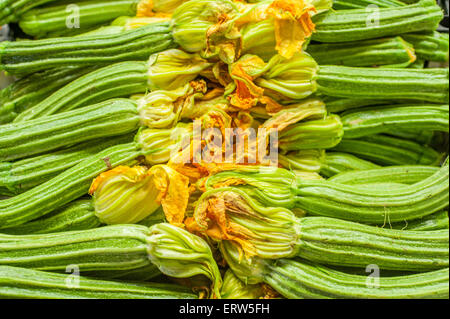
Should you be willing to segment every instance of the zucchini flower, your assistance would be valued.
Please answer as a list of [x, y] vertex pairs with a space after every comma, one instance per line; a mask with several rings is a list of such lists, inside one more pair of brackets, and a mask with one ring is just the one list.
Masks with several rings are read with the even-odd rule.
[[149, 66], [148, 73], [148, 86], [150, 90], [173, 90], [181, 87], [193, 80], [204, 70], [210, 67], [212, 64], [203, 59], [197, 54], [189, 54], [181, 50], [175, 49], [172, 49], [151, 55], [148, 62]]
[[235, 90], [235, 92], [227, 97], [232, 105], [244, 109], [248, 109], [255, 106], [259, 102], [268, 105], [280, 103], [285, 104], [295, 100], [300, 100], [309, 96], [316, 91], [317, 85], [315, 80], [318, 70], [318, 66], [312, 57], [305, 53], [296, 53], [292, 58], [286, 59], [279, 55], [273, 56], [267, 64], [260, 57], [253, 55], [246, 55], [233, 64], [229, 68], [229, 72], [234, 82], [227, 87], [227, 92]]
[[163, 14], [169, 15], [180, 5], [188, 0], [141, 0], [137, 7], [137, 11], [136, 16], [150, 16], [154, 15]]
[[222, 278], [216, 262], [215, 261], [211, 250], [208, 244], [201, 238], [181, 228], [165, 223], [161, 223], [150, 227], [150, 234], [147, 238], [148, 247], [147, 249], [149, 259], [166, 275], [178, 278], [185, 278], [199, 275], [203, 275], [210, 279], [212, 283], [212, 296], [218, 298], [221, 296], [220, 291], [222, 284]]
[[223, 283], [221, 291], [221, 299], [267, 299], [272, 298], [278, 294], [267, 285], [263, 284], [257, 284], [253, 285], [245, 283], [239, 279], [234, 274], [230, 268], [225, 273], [223, 279]]
[[111, 224], [123, 224], [136, 223], [141, 221], [155, 212], [162, 205], [167, 220], [175, 224], [180, 224], [184, 220], [179, 220], [180, 210], [184, 216], [189, 196], [188, 189], [188, 179], [167, 166], [161, 165], [157, 165], [149, 169], [143, 166], [127, 167], [129, 166], [120, 166], [99, 175], [93, 182], [89, 191], [93, 196], [95, 211], [96, 215], [102, 223]]

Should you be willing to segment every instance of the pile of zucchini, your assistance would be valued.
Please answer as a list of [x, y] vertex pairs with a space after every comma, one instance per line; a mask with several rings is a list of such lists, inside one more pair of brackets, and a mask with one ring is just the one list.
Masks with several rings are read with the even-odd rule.
[[[112, 1], [0, 0], [0, 25], [9, 24], [18, 30], [15, 41], [0, 41], [0, 70], [15, 77], [17, 81], [0, 91], [0, 298], [230, 298], [449, 298], [449, 170], [448, 147], [449, 119], [449, 36], [436, 30], [444, 14], [434, 0], [116, 0]], [[230, 156], [227, 135], [230, 129], [248, 136], [257, 131], [254, 143], [235, 144]], [[276, 132], [276, 140], [260, 132]], [[265, 149], [262, 157], [252, 151]]]

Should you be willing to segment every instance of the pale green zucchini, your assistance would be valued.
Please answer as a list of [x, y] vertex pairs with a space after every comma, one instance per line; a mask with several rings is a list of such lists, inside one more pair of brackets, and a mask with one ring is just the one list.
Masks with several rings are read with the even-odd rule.
[[114, 99], [95, 104], [88, 107], [29, 121], [18, 123], [13, 123], [0, 126], [0, 161], [8, 161], [23, 158], [57, 149], [63, 147], [90, 140], [97, 138], [105, 138], [133, 132], [139, 128], [140, 122], [136, 102], [125, 99]]
[[81, 76], [93, 70], [95, 67], [66, 67], [68, 68], [52, 69], [35, 73], [16, 81], [7, 87], [0, 91], [0, 124], [8, 123], [13, 121], [17, 115], [48, 97], [56, 90], [71, 82]]
[[83, 276], [75, 276], [71, 274], [60, 274], [18, 267], [0, 266], [0, 298], [23, 299], [198, 299], [188, 288], [172, 284], [127, 282], [123, 281], [110, 281], [91, 278]]
[[386, 182], [386, 181], [404, 184], [413, 184], [429, 177], [438, 171], [438, 167], [422, 165], [403, 165], [399, 166], [390, 166], [364, 170], [347, 171], [330, 177], [328, 180], [337, 183], [350, 185], [359, 184], [366, 184]]
[[431, 32], [413, 33], [407, 33], [402, 35], [402, 39], [403, 38], [414, 46], [414, 49], [418, 58], [427, 61], [447, 62], [449, 58], [449, 37], [448, 33], [442, 33], [435, 31], [429, 31]]
[[411, 129], [423, 131], [436, 131], [449, 132], [449, 109], [448, 105], [395, 105], [393, 106], [385, 106], [369, 107], [356, 110], [347, 111], [341, 114], [341, 120], [343, 124], [345, 139], [357, 138], [374, 134], [385, 133], [399, 129]]
[[85, 200], [81, 199], [70, 203], [45, 216], [38, 219], [22, 225], [14, 227], [2, 229], [1, 232], [5, 234], [16, 235], [42, 234], [80, 230], [90, 229], [99, 227], [101, 224], [98, 218], [95, 214], [95, 210], [91, 200]]
[[448, 212], [444, 210], [437, 212], [423, 217], [415, 220], [400, 222], [395, 223], [391, 225], [387, 225], [387, 227], [391, 227], [395, 229], [409, 230], [422, 231], [426, 231], [444, 229], [449, 229], [449, 221]]
[[371, 162], [357, 157], [351, 154], [338, 152], [327, 152], [324, 161], [321, 166], [320, 170], [320, 174], [326, 177], [331, 177], [337, 174], [350, 171], [359, 170], [367, 170], [376, 168], [380, 167], [380, 166]]
[[0, 163], [0, 194], [10, 196], [16, 195], [43, 183], [82, 161], [86, 158], [95, 154], [112, 146], [127, 143], [133, 141], [134, 134], [115, 137], [97, 139], [78, 144], [74, 146], [57, 151], [38, 156], [11, 162]]
[[433, 148], [411, 141], [394, 137], [382, 135], [381, 134], [362, 137], [357, 139], [344, 139], [336, 146], [331, 150], [333, 151], [349, 153], [361, 158], [371, 161], [377, 164], [386, 166], [393, 165], [438, 165], [444, 155], [436, 151]]

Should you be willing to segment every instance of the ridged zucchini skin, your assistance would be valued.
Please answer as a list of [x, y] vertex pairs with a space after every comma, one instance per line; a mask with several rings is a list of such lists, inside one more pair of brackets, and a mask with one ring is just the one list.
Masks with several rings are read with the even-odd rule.
[[331, 177], [327, 180], [337, 183], [350, 185], [359, 184], [366, 184], [388, 182], [386, 181], [404, 184], [413, 184], [429, 177], [438, 171], [438, 167], [423, 165], [402, 165], [400, 166], [389, 166], [372, 169], [351, 171], [341, 173]]
[[263, 280], [286, 298], [295, 299], [303, 298], [308, 299], [352, 298], [367, 299], [435, 299], [439, 298], [448, 299], [449, 295], [449, 268], [417, 274], [391, 277], [384, 277], [382, 268], [377, 287], [373, 287], [367, 284], [368, 276], [352, 275], [302, 260], [279, 259], [265, 267]]
[[[135, 16], [137, 7], [139, 0], [112, 0], [107, 1], [89, 1], [77, 2], [79, 17], [79, 28], [72, 28], [77, 33], [81, 33], [92, 28], [109, 22], [120, 16]], [[67, 8], [67, 4], [58, 4], [54, 5], [36, 8], [27, 12], [21, 16], [19, 23], [20, 27], [26, 34], [40, 38], [50, 35], [55, 36], [59, 34], [67, 32], [68, 27], [66, 23], [68, 15]]]
[[70, 203], [43, 217], [25, 224], [10, 228], [0, 230], [3, 234], [16, 235], [43, 234], [91, 229], [99, 227], [101, 223], [95, 215], [95, 210], [92, 201], [88, 199], [81, 199]]
[[135, 131], [139, 128], [140, 122], [136, 102], [128, 99], [113, 99], [89, 106], [85, 108], [74, 110], [37, 119], [18, 123], [12, 123], [0, 126], [0, 161], [7, 161], [19, 159], [54, 150], [63, 147], [98, 138], [104, 138], [121, 135]]
[[124, 61], [147, 60], [151, 54], [172, 48], [174, 45], [168, 23], [161, 22], [151, 24], [132, 30], [123, 32], [119, 34], [113, 34], [73, 37], [66, 37], [26, 41], [11, 42], [5, 41], [0, 44], [0, 69], [13, 74], [26, 74], [55, 67], [90, 65], [104, 65]]
[[19, 195], [6, 199], [0, 201], [0, 229], [20, 225], [45, 215], [82, 196], [87, 194], [93, 179], [103, 172], [119, 165], [133, 165], [142, 152], [140, 146], [134, 142], [125, 144], [114, 146], [89, 157], [76, 165], [44, 183], [33, 188]]
[[69, 83], [61, 88], [39, 103], [37, 103], [16, 117], [15, 122], [22, 122], [58, 113], [67, 111], [91, 104], [98, 103], [113, 98], [127, 97], [133, 94], [140, 93], [145, 93], [147, 89], [147, 63], [138, 61], [129, 61], [125, 62], [120, 62], [91, 72]]
[[434, 0], [422, 0], [418, 3], [405, 6], [378, 9], [378, 15], [370, 11], [366, 11], [366, 8], [348, 10], [328, 11], [314, 16], [313, 21], [316, 26], [316, 32], [312, 34], [312, 39], [321, 42], [342, 42], [353, 41], [377, 38], [411, 32], [422, 31], [435, 31], [443, 17], [443, 13], [441, 9]]
[[415, 220], [400, 222], [392, 224], [391, 227], [394, 229], [408, 230], [421, 231], [427, 231], [445, 229], [449, 230], [449, 221], [448, 212], [444, 210], [423, 217]]
[[[107, 278], [114, 274], [131, 271], [150, 266], [152, 264], [148, 257], [147, 246], [147, 237], [149, 233], [149, 228], [141, 225], [113, 225], [86, 230], [36, 235], [22, 235], [0, 236], [0, 265], [15, 266], [40, 270], [58, 272], [65, 272], [68, 265], [78, 265], [81, 274], [89, 276], [97, 276]], [[155, 276], [161, 274], [155, 265], [151, 274]]]
[[[413, 129], [395, 129], [387, 131], [387, 135], [388, 135], [417, 142], [417, 143], [425, 145], [430, 145], [437, 134], [435, 133], [441, 133], [441, 132], [437, 132], [426, 130], [422, 131], [418, 131]], [[445, 133], [442, 132], [444, 135]]]
[[127, 282], [121, 281], [110, 281], [91, 278], [83, 276], [77, 277], [78, 281], [71, 280], [70, 274], [60, 274], [18, 267], [0, 266], [0, 298], [23, 299], [197, 299], [197, 296], [184, 287], [172, 284]]
[[16, 116], [30, 107], [40, 102], [52, 94], [56, 90], [94, 69], [96, 67], [66, 67], [68, 68], [54, 69], [35, 73], [16, 81], [7, 87], [0, 91], [0, 124], [12, 122]]
[[365, 267], [371, 264], [377, 265], [380, 269], [410, 271], [427, 271], [448, 268], [449, 264], [449, 235], [448, 230], [427, 231], [406, 231], [376, 227], [327, 217], [306, 217], [298, 219], [299, 236], [297, 256], [318, 263], [330, 265], [356, 267]]
[[420, 218], [438, 211], [448, 206], [449, 194], [449, 167], [447, 162], [438, 171], [429, 177], [414, 184], [395, 188], [377, 187], [368, 187], [357, 185], [347, 185], [329, 181], [318, 181], [298, 179], [295, 192], [296, 196], [295, 207], [303, 210], [309, 214], [342, 219], [361, 223], [382, 225], [392, 222], [398, 222]]
[[385, 100], [378, 100], [362, 98], [343, 98], [327, 96], [322, 96], [321, 99], [325, 102], [328, 112], [333, 113], [337, 113], [352, 109], [354, 109], [369, 106], [378, 105], [390, 105], [394, 103], [393, 101]]
[[435, 31], [431, 32], [413, 33], [407, 33], [402, 35], [402, 39], [403, 38], [414, 46], [414, 49], [418, 58], [426, 61], [447, 62], [449, 59], [449, 37], [448, 33], [442, 33]]
[[357, 98], [391, 100], [409, 100], [435, 103], [448, 104], [449, 100], [449, 68], [444, 68], [426, 69], [398, 68], [360, 68], [354, 67], [322, 65], [317, 76], [318, 92], [330, 96], [348, 98]]
[[320, 65], [341, 65], [355, 67], [390, 66], [395, 67], [405, 67], [417, 60], [412, 45], [404, 41], [401, 37], [397, 37], [340, 43], [321, 43], [308, 45], [306, 50], [316, 61]]
[[438, 165], [444, 155], [431, 148], [409, 140], [379, 134], [362, 137], [357, 139], [344, 139], [330, 151], [334, 151], [348, 153], [384, 166], [395, 165]]
[[344, 135], [347, 139], [363, 137], [364, 136], [382, 133], [388, 133], [397, 129], [409, 129], [449, 132], [449, 105], [395, 105], [391, 106], [369, 107], [356, 110], [346, 111], [340, 115], [344, 130]]
[[37, 0], [33, 1], [29, 0], [19, 0], [21, 1], [13, 0], [0, 0], [0, 25], [11, 22], [16, 22], [23, 13], [37, 6], [56, 1], [57, 0]]
[[339, 10], [365, 8], [369, 5], [375, 5], [381, 8], [385, 8], [403, 6], [406, 4], [402, 2], [397, 0], [334, 0], [333, 3], [333, 8], [337, 10]]
[[96, 154], [112, 146], [132, 142], [135, 135], [127, 135], [109, 138], [103, 138], [85, 142], [54, 152], [13, 162], [0, 163], [0, 195], [13, 196], [22, 193], [27, 190], [41, 184], [50, 179], [56, 176], [65, 170], [74, 166], [88, 157]]
[[381, 167], [378, 165], [363, 159], [361, 159], [351, 154], [338, 152], [327, 152], [324, 161], [321, 166], [320, 170], [320, 174], [324, 176], [329, 178], [337, 174], [350, 171], [357, 170], [367, 170], [376, 168]]

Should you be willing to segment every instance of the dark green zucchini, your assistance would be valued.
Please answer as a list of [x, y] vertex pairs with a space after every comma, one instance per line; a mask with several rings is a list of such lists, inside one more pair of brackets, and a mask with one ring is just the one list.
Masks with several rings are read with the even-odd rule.
[[123, 61], [136, 60], [147, 60], [151, 54], [168, 49], [174, 46], [168, 23], [163, 22], [151, 24], [132, 30], [116, 34], [97, 35], [78, 37], [68, 37], [12, 42], [5, 41], [0, 44], [0, 69], [13, 74], [27, 74], [55, 67], [94, 65], [99, 66]]
[[191, 292], [188, 288], [177, 285], [164, 283], [143, 283], [119, 281], [108, 281], [82, 276], [76, 276], [71, 273], [64, 274], [60, 274], [18, 267], [0, 266], [0, 298], [23, 299], [197, 299], [197, 296]]
[[115, 99], [92, 105], [83, 109], [78, 109], [34, 120], [17, 123], [13, 123], [0, 126], [0, 161], [8, 161], [23, 158], [57, 149], [63, 147], [98, 138], [105, 138], [130, 133], [137, 130], [140, 124], [140, 119], [137, 110], [137, 106], [136, 102], [126, 99]]
[[35, 7], [57, 1], [55, 0], [37, 0], [33, 1], [29, 0], [0, 0], [0, 25], [2, 25], [11, 22], [17, 22], [17, 21], [23, 13]]
[[393, 101], [361, 98], [342, 98], [327, 96], [322, 96], [321, 99], [325, 102], [327, 109], [330, 113], [337, 113], [352, 109], [369, 106], [376, 105], [389, 105], [394, 103]]
[[370, 5], [375, 5], [381, 8], [385, 8], [403, 6], [406, 4], [398, 0], [334, 0], [333, 3], [333, 8], [337, 10], [354, 9], [365, 8]]
[[112, 146], [127, 143], [133, 141], [134, 134], [108, 138], [103, 138], [85, 142], [57, 151], [38, 156], [11, 162], [0, 163], [0, 194], [10, 196], [16, 195], [36, 186], [41, 184], [82, 161], [86, 158], [95, 154]]

